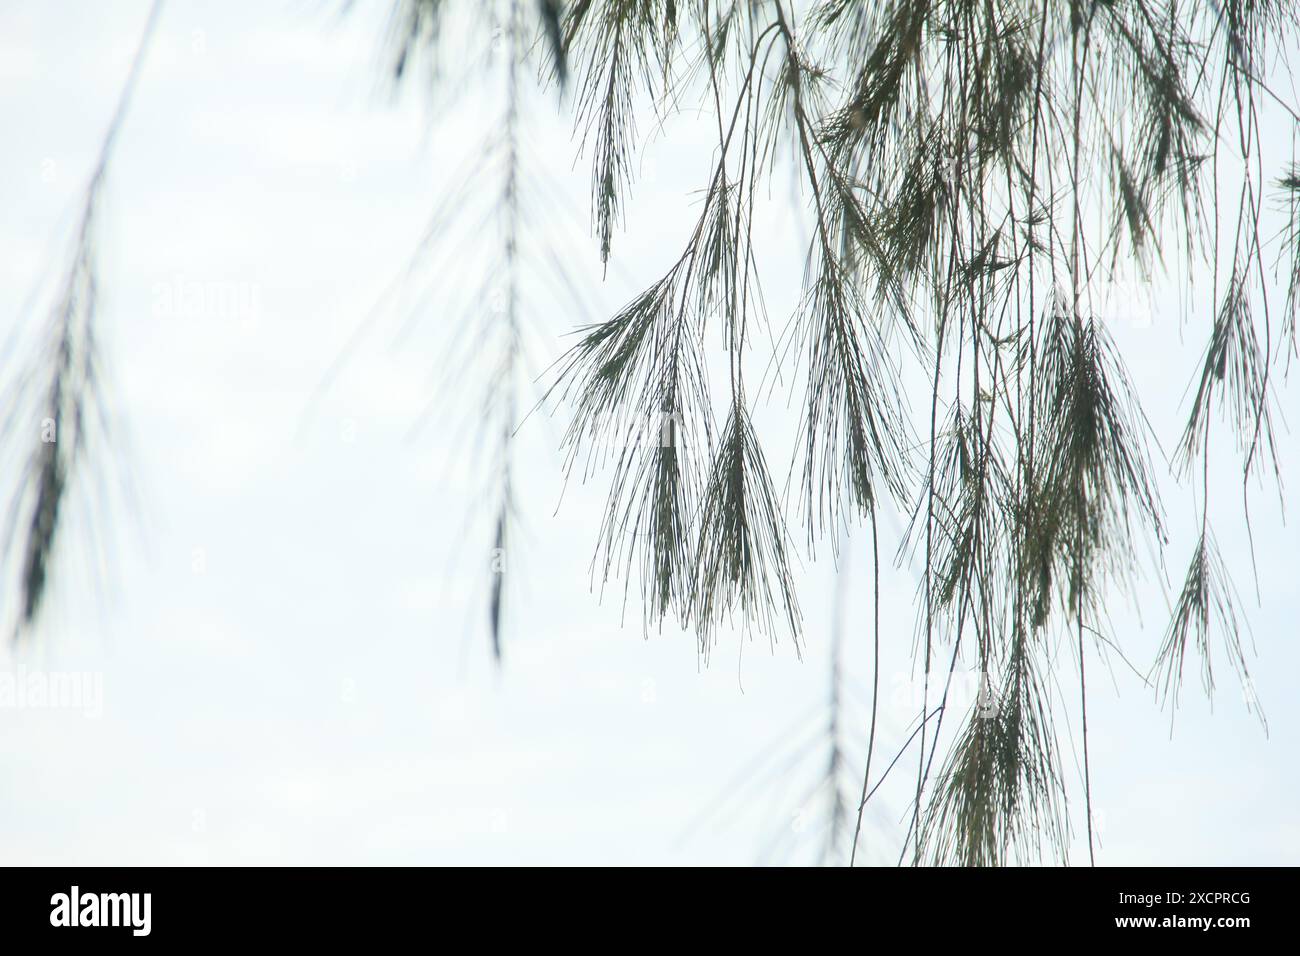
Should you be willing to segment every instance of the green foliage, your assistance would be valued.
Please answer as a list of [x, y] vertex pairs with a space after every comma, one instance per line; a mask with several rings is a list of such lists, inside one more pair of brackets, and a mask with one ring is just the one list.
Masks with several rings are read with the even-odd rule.
[[[664, 129], [684, 110], [717, 129], [699, 215], [678, 258], [614, 317], [585, 329], [558, 365], [547, 395], [572, 416], [564, 441], [569, 468], [608, 468], [610, 493], [595, 552], [600, 577], [638, 583], [648, 628], [671, 616], [695, 629], [705, 658], [726, 621], [800, 642], [789, 518], [797, 512], [810, 551], [866, 518], [897, 504], [912, 512], [901, 550], [925, 565], [916, 614], [927, 697], [918, 716], [915, 803], [907, 841], [914, 862], [993, 864], [1065, 856], [1070, 828], [1056, 723], [1060, 634], [1076, 638], [1089, 851], [1092, 789], [1087, 772], [1086, 635], [1101, 635], [1111, 594], [1133, 584], [1144, 547], [1160, 562], [1167, 535], [1141, 399], [1094, 305], [1122, 263], [1162, 278], [1166, 255], [1208, 279], [1212, 315], [1185, 315], [1193, 332], [1210, 332], [1175, 460], [1181, 477], [1200, 475], [1201, 533], [1156, 666], [1166, 695], [1175, 697], [1189, 648], [1200, 653], [1209, 691], [1211, 630], [1222, 631], [1233, 667], [1246, 676], [1233, 588], [1208, 531], [1212, 423], [1222, 419], [1240, 456], [1243, 487], [1261, 460], [1275, 473], [1273, 371], [1293, 352], [1300, 272], [1300, 175], [1294, 165], [1271, 177], [1286, 221], [1271, 237], [1265, 229], [1264, 117], [1296, 126], [1297, 114], [1266, 81], [1273, 55], [1296, 38], [1297, 8], [1288, 0], [581, 0], [471, 4], [485, 30], [508, 30], [504, 271], [509, 280], [497, 411], [501, 432], [497, 547], [509, 536], [519, 301], [520, 156], [517, 131], [520, 66], [567, 90], [580, 147], [591, 163], [591, 217], [599, 261], [613, 257], [650, 106]], [[799, 182], [810, 234], [799, 304], [769, 349], [752, 335], [766, 317], [756, 253], [755, 206], [776, 175]], [[754, 367], [779, 368], [802, 409], [790, 466], [800, 471], [798, 508], [779, 495], [767, 464], [782, 436], [758, 433], [745, 377]], [[390, 21], [394, 77], [409, 80], [412, 57], [440, 66], [449, 0], [400, 0]], [[55, 455], [33, 471], [25, 583], [29, 619], [43, 590], [45, 556], [70, 462]], [[966, 717], [931, 781], [953, 670], [963, 656], [988, 675], [998, 712]], [[90, 314], [81, 251], [64, 317]], [[55, 418], [81, 414], [58, 373], [50, 402]], [[498, 579], [490, 595], [491, 630], [499, 650], [502, 595]], [[939, 705], [934, 658], [947, 645], [952, 661]], [[1280, 286], [1264, 265], [1270, 246], [1287, 266]], [[836, 778], [835, 834], [850, 830]], [[710, 383], [708, 369], [726, 363], [726, 389]], [[874, 791], [869, 762], [858, 811]]]
[[[802, 474], [800, 519], [810, 548], [889, 502], [912, 502], [912, 520], [901, 548], [925, 563], [918, 613], [928, 687], [933, 653], [943, 641], [994, 676], [1001, 707], [995, 720], [971, 715], [929, 786], [928, 730], [922, 721], [912, 846], [915, 860], [986, 864], [1065, 853], [1069, 828], [1053, 715], [1063, 706], [1042, 676], [1058, 666], [1052, 633], [1076, 636], [1086, 765], [1085, 635], [1102, 633], [1109, 595], [1134, 583], [1141, 553], [1162, 554], [1167, 535], [1145, 413], [1094, 302], [1125, 263], [1157, 276], [1167, 250], [1209, 267], [1218, 308], [1178, 458], [1184, 473], [1210, 455], [1210, 418], [1221, 408], [1242, 452], [1243, 482], [1262, 451], [1274, 470], [1270, 369], [1285, 354], [1266, 305], [1275, 294], [1263, 268], [1259, 113], [1267, 107], [1295, 118], [1260, 76], [1268, 48], [1295, 36], [1295, 11], [1288, 4], [986, 0], [828, 0], [819, 4], [702, 2], [677, 6], [669, 29], [645, 4], [581, 3], [570, 9], [567, 53], [577, 73], [579, 115], [598, 134], [583, 141], [594, 160], [593, 205], [602, 260], [610, 256], [610, 224], [626, 199], [635, 105], [650, 95], [670, 110], [698, 103], [717, 121], [717, 141], [704, 214], [674, 272], [580, 345], [559, 376], [578, 398], [571, 453], [595, 437], [590, 422], [666, 407], [713, 435], [702, 328], [720, 322], [732, 385], [720, 447], [656, 472], [648, 462], [614, 461], [614, 500], [601, 540], [607, 550], [629, 529], [643, 555], [642, 587], [654, 621], [673, 608], [709, 642], [717, 607], [737, 606], [766, 631], [774, 615], [797, 623], [784, 555], [781, 509], [758, 481], [759, 506], [742, 491], [765, 457], [746, 410], [747, 329], [757, 296], [752, 205], [765, 180], [788, 167], [803, 184], [812, 231], [801, 302], [768, 361], [794, 362], [805, 393], [794, 459]], [[1201, 541], [1159, 665], [1177, 674], [1191, 632], [1203, 654], [1214, 623], [1228, 631], [1233, 663], [1245, 674], [1223, 567]], [[906, 364], [930, 379], [928, 435], [915, 436]], [[681, 368], [691, 369], [692, 409], [678, 401]], [[1281, 248], [1295, 262], [1295, 202]], [[1297, 193], [1293, 171], [1276, 181], [1290, 197]], [[1291, 271], [1286, 310], [1293, 316], [1297, 269]], [[1240, 183], [1235, 210], [1222, 193]], [[1091, 786], [1084, 778], [1091, 843]]]

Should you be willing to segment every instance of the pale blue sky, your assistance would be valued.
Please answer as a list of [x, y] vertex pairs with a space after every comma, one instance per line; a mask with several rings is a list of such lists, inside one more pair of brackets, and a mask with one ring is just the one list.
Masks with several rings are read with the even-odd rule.
[[[91, 573], [77, 514], [70, 519], [50, 614], [33, 647], [1, 657], [2, 666], [101, 673], [104, 711], [0, 709], [0, 863], [749, 863], [775, 842], [803, 860], [815, 849], [818, 806], [803, 796], [820, 771], [834, 569], [805, 559], [799, 578], [806, 623], [805, 653], [724, 632], [709, 666], [698, 664], [693, 636], [668, 628], [643, 640], [638, 609], [590, 593], [588, 568], [605, 485], [564, 481], [555, 445], [565, 419], [535, 416], [520, 434], [520, 495], [526, 535], [507, 563], [515, 596], [503, 672], [493, 670], [483, 623], [488, 540], [474, 511], [484, 474], [464, 431], [490, 364], [470, 361], [454, 394], [441, 390], [455, 317], [445, 293], [380, 313], [331, 387], [317, 394], [323, 375], [409, 258], [438, 200], [500, 111], [495, 89], [475, 87], [434, 112], [417, 96], [393, 97], [379, 81], [383, 3], [341, 17], [334, 4], [170, 2], [114, 158], [102, 217], [102, 318], [119, 460], [139, 507], [113, 493], [96, 513], [112, 573]], [[1288, 679], [1299, 669], [1296, 529], [1281, 522], [1274, 493], [1253, 494], [1262, 607], [1254, 606], [1233, 461], [1220, 466], [1219, 539], [1245, 598], [1259, 656], [1250, 659], [1272, 733], [1266, 740], [1224, 667], [1213, 714], [1191, 678], [1175, 724], [1117, 658], [1112, 685], [1099, 659], [1091, 659], [1090, 758], [1104, 864], [1300, 863], [1300, 711]], [[0, 329], [32, 319], [23, 307], [57, 263], [149, 3], [31, 2], [0, 10], [0, 110], [10, 134], [0, 160]], [[534, 241], [580, 263], [574, 272], [595, 312], [620, 305], [677, 254], [708, 156], [708, 128], [679, 117], [649, 151], [605, 281], [586, 229], [587, 175], [550, 96], [530, 101], [528, 162], [548, 196], [530, 224]], [[1148, 326], [1117, 321], [1114, 333], [1167, 448], [1203, 334], [1160, 312]], [[892, 755], [908, 733], [915, 578], [907, 567], [885, 572], [881, 753]], [[1111, 608], [1113, 632], [1139, 667], [1153, 659], [1167, 615], [1167, 603], [1154, 579]], [[849, 542], [848, 661], [861, 697], [867, 689], [866, 537]], [[895, 859], [910, 786], [903, 773], [872, 807], [864, 853], [874, 863]], [[529, 321], [534, 364], [548, 365], [573, 327], [594, 318], [541, 297]], [[777, 182], [764, 220], [774, 264], [797, 262], [800, 218], [788, 187]], [[1169, 484], [1169, 578], [1180, 583], [1195, 515], [1189, 490]], [[412, 285], [467, 293], [481, 282], [472, 241], [454, 259]], [[774, 754], [765, 781], [685, 833], [765, 750]], [[796, 295], [799, 268], [774, 269], [765, 287], [777, 323]], [[777, 746], [807, 728], [806, 759], [785, 768]], [[1296, 437], [1278, 428], [1284, 471], [1300, 470]], [[1071, 702], [1077, 673], [1064, 650], [1057, 679]], [[882, 551], [893, 554], [902, 522], [886, 515]], [[787, 426], [782, 395], [759, 420]], [[1294, 382], [1278, 390], [1283, 415], [1297, 407]], [[1066, 749], [1066, 776], [1078, 793], [1077, 763]], [[430, 424], [411, 433], [432, 401]]]

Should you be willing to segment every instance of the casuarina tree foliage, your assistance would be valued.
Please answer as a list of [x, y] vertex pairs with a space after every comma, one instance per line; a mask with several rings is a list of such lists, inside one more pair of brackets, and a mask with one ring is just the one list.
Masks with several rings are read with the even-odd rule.
[[[500, 78], [502, 126], [491, 147], [501, 239], [495, 298], [476, 321], [495, 371], [484, 412], [495, 454], [492, 537], [483, 547], [504, 549], [516, 531], [512, 442], [530, 403], [521, 350], [527, 157], [519, 144], [524, 87], [552, 90], [590, 173], [591, 256], [614, 261], [648, 128], [686, 110], [708, 127], [712, 148], [696, 207], [652, 281], [615, 313], [583, 328], [545, 378], [544, 405], [568, 422], [562, 441], [569, 468], [607, 481], [608, 503], [595, 540], [597, 576], [629, 588], [650, 630], [671, 619], [694, 631], [704, 660], [731, 626], [799, 647], [802, 621], [794, 565], [800, 554], [834, 554], [848, 528], [870, 528], [872, 569], [850, 585], [871, 591], [879, 662], [879, 510], [896, 507], [908, 520], [897, 554], [924, 568], [914, 603], [925, 698], [901, 760], [876, 751], [876, 670], [860, 793], [836, 801], [836, 833], [855, 859], [863, 808], [886, 773], [916, 776], [902, 862], [986, 865], [1065, 857], [1073, 815], [1095, 853], [1087, 737], [1089, 659], [1112, 641], [1106, 606], [1143, 576], [1178, 566], [1164, 641], [1149, 678], [1171, 705], [1193, 670], [1210, 692], [1222, 661], [1248, 682], [1243, 602], [1214, 536], [1214, 519], [1249, 522], [1251, 492], [1279, 490], [1276, 386], [1295, 350], [1300, 288], [1300, 167], [1276, 158], [1300, 123], [1288, 84], [1274, 83], [1296, 38], [1297, 8], [1286, 0], [635, 0], [397, 0], [390, 20], [388, 69], [400, 85], [440, 85], [465, 36], [480, 45], [482, 73]], [[1179, 435], [1155, 435], [1102, 312], [1108, 296], [1155, 279], [1183, 294], [1159, 303], [1205, 344]], [[22, 382], [77, 437], [94, 396], [92, 225], [104, 161], [86, 198], [85, 225], [53, 323], [50, 350]], [[39, 613], [62, 494], [87, 464], [74, 443], [37, 446], [10, 519], [24, 627]], [[802, 262], [759, 264], [756, 211], [793, 175], [809, 239]], [[1172, 547], [1158, 479], [1172, 469], [1200, 516], [1196, 541]], [[789, 315], [769, 315], [762, 287], [776, 267], [797, 271], [803, 291]], [[949, 689], [959, 661], [984, 675], [987, 706], [948, 712]], [[769, 434], [755, 424], [755, 408], [778, 399], [800, 409], [794, 434]], [[497, 658], [509, 647], [502, 577], [488, 589], [487, 626]], [[1066, 781], [1063, 707], [1083, 760], [1081, 786]], [[1209, 462], [1231, 455], [1238, 463], [1238, 486], [1212, 483]], [[1056, 675], [1079, 675], [1067, 695]]]

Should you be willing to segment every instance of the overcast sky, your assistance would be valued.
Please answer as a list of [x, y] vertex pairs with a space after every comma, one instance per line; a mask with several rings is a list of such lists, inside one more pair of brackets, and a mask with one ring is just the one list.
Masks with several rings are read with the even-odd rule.
[[[518, 438], [522, 539], [506, 558], [512, 596], [503, 669], [493, 668], [484, 620], [490, 544], [480, 503], [487, 473], [474, 441], [476, 402], [492, 360], [453, 341], [463, 299], [485, 281], [475, 235], [419, 273], [397, 303], [374, 309], [410, 260], [441, 196], [464, 186], [461, 170], [501, 115], [498, 87], [472, 86], [436, 105], [381, 84], [382, 2], [341, 15], [335, 4], [168, 2], [113, 160], [101, 219], [102, 316], [116, 465], [89, 514], [112, 570], [93, 571], [84, 513], [69, 518], [48, 617], [31, 645], [0, 658], [8, 672], [90, 673], [103, 695], [96, 708], [0, 708], [0, 863], [736, 863], [809, 859], [825, 809], [810, 789], [822, 771], [835, 574], [827, 556], [804, 562], [798, 578], [807, 634], [803, 653], [724, 629], [706, 667], [690, 634], [667, 627], [643, 640], [638, 607], [623, 610], [621, 585], [593, 593], [589, 566], [606, 488], [599, 477], [567, 486], [556, 446], [566, 419], [534, 414]], [[1233, 461], [1225, 461], [1218, 536], [1242, 592], [1259, 656], [1250, 658], [1270, 729], [1266, 739], [1221, 657], [1213, 714], [1192, 676], [1174, 722], [1118, 656], [1090, 658], [1090, 744], [1101, 863], [1300, 864], [1300, 709], [1290, 680], [1300, 669], [1297, 537], [1268, 488], [1251, 493], [1262, 605], [1255, 606]], [[0, 328], [21, 330], [2, 368], [23, 362], [24, 331], [38, 321], [149, 5], [142, 0], [30, 2], [0, 8], [0, 111], [9, 134], [0, 157]], [[649, 150], [606, 278], [587, 228], [587, 176], [552, 94], [529, 98], [530, 251], [569, 260], [585, 309], [539, 293], [527, 317], [532, 366], [548, 366], [574, 327], [609, 314], [678, 255], [708, 160], [708, 129], [688, 115], [672, 122]], [[1113, 330], [1167, 449], [1204, 334], [1159, 311], [1149, 323], [1118, 321]], [[884, 574], [881, 754], [898, 750], [918, 707], [912, 702], [915, 571], [905, 564]], [[845, 624], [852, 716], [861, 726], [869, 687], [867, 537], [847, 541]], [[799, 287], [800, 199], [779, 179], [764, 214], [775, 265], [764, 291], [781, 322]], [[1153, 658], [1169, 611], [1154, 574], [1131, 599], [1110, 606], [1112, 632], [1142, 671]], [[910, 787], [903, 773], [871, 806], [863, 851], [871, 863], [896, 860]], [[1196, 517], [1190, 493], [1168, 481], [1173, 588], [1181, 582]], [[1279, 427], [1283, 471], [1300, 470], [1296, 437]], [[892, 556], [903, 522], [891, 513], [882, 520], [882, 552]], [[1065, 647], [1056, 680], [1071, 701], [1078, 676]], [[1062, 761], [1078, 793], [1078, 759], [1067, 745]], [[1293, 383], [1278, 390], [1284, 416], [1300, 395]], [[784, 422], [781, 393], [767, 421]]]

